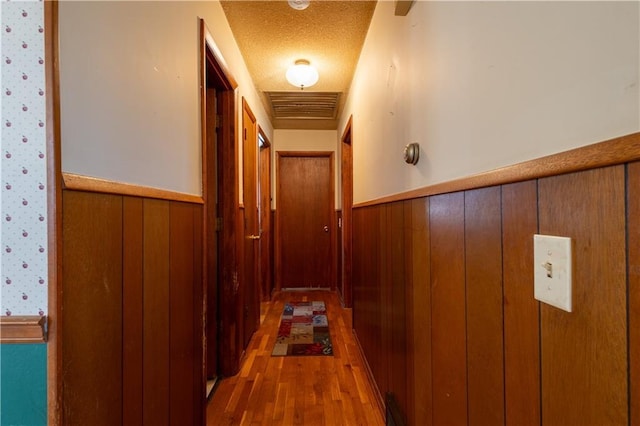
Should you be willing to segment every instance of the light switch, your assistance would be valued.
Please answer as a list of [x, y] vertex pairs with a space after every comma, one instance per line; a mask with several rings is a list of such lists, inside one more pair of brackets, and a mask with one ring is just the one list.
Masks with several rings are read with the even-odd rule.
[[534, 239], [534, 297], [538, 300], [569, 312], [572, 312], [572, 260], [571, 239], [566, 237], [549, 236], [535, 234]]

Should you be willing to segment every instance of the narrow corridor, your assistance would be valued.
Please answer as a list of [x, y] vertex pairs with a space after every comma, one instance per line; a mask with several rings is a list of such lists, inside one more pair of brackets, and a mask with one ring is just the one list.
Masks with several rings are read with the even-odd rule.
[[[336, 293], [324, 291], [284, 292], [275, 295], [273, 301], [262, 305], [264, 320], [248, 346], [240, 372], [235, 376], [222, 380], [207, 406], [207, 425], [380, 425], [384, 424], [356, 342], [351, 330], [351, 311], [342, 309]], [[271, 353], [276, 339], [280, 318], [285, 302], [322, 300], [326, 303], [334, 356], [272, 357]]]

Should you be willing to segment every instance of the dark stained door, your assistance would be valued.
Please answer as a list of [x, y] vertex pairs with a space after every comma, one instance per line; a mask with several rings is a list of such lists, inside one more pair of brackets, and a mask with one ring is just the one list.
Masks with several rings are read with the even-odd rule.
[[271, 293], [273, 286], [272, 281], [273, 271], [272, 238], [271, 211], [271, 149], [270, 142], [259, 127], [259, 193], [260, 231], [261, 237], [259, 241], [259, 279], [261, 295], [261, 300], [266, 301], [270, 300]]
[[258, 208], [258, 144], [256, 119], [249, 106], [243, 99], [243, 196], [245, 223], [244, 254], [244, 278], [242, 295], [243, 305], [243, 328], [244, 348], [248, 345], [251, 337], [259, 325], [258, 253], [260, 234]]
[[278, 153], [278, 186], [277, 195], [278, 252], [277, 265], [280, 288], [334, 288], [334, 258], [333, 254], [334, 240], [333, 212], [334, 208], [333, 177], [333, 153]]
[[340, 281], [340, 291], [345, 307], [351, 307], [352, 303], [352, 218], [353, 196], [353, 166], [352, 143], [352, 118], [350, 118], [342, 138], [341, 148], [342, 156], [341, 178], [342, 188], [342, 225], [341, 229], [342, 245], [342, 253], [337, 254], [342, 258], [342, 271], [339, 271]]
[[201, 234], [203, 235], [205, 319], [204, 335], [206, 352], [205, 363], [207, 379], [214, 379], [219, 376], [231, 376], [238, 372], [242, 352], [242, 338], [240, 296], [235, 286], [224, 286], [219, 283], [232, 282], [239, 274], [238, 234], [240, 230], [238, 210], [239, 192], [237, 128], [236, 109], [235, 80], [221, 64], [220, 59], [209, 44], [211, 37], [204, 20], [200, 19], [200, 52], [204, 70], [200, 77], [201, 96], [202, 168], [204, 212], [204, 219]]
[[[205, 335], [206, 347], [206, 372], [207, 380], [216, 380], [219, 372], [218, 348], [218, 308], [217, 304], [218, 296], [218, 235], [215, 231], [215, 225], [219, 216], [218, 207], [218, 169], [217, 165], [218, 155], [218, 147], [216, 121], [218, 99], [215, 87], [207, 87], [206, 91], [205, 146], [204, 152], [206, 165], [209, 169], [204, 172], [205, 183], [204, 188], [206, 205], [205, 210], [208, 232], [205, 233], [206, 265], [207, 270], [206, 275], [206, 307]], [[213, 72], [213, 66], [208, 60], [207, 65], [207, 73]], [[207, 84], [213, 85], [213, 81]]]

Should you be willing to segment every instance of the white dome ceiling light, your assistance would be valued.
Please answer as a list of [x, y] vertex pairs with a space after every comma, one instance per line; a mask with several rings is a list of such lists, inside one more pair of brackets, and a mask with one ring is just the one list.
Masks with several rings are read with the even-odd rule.
[[318, 71], [312, 66], [311, 66], [309, 61], [304, 59], [295, 60], [295, 64], [288, 69], [286, 73], [286, 78], [289, 83], [303, 90], [316, 84], [319, 78]]
[[309, 5], [309, 0], [288, 0], [288, 3], [291, 8], [298, 10], [302, 10], [306, 9]]

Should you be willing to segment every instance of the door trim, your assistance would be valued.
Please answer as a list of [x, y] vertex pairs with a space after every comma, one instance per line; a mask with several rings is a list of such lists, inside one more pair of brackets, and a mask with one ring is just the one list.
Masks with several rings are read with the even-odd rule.
[[61, 305], [63, 284], [61, 281], [62, 273], [62, 191], [60, 99], [59, 70], [59, 53], [58, 0], [44, 2], [44, 27], [46, 114], [47, 164], [47, 215], [48, 249], [48, 313], [47, 374], [47, 416], [49, 425], [57, 425], [62, 423], [61, 413], [62, 407], [62, 348], [60, 336], [62, 332], [61, 315]]
[[330, 277], [331, 277], [330, 290], [335, 292], [336, 286], [335, 280], [336, 276], [336, 265], [337, 261], [336, 254], [336, 237], [335, 194], [335, 165], [334, 159], [335, 153], [332, 151], [276, 151], [276, 185], [278, 189], [276, 192], [275, 233], [275, 291], [281, 291], [282, 287], [281, 283], [282, 271], [281, 251], [282, 247], [281, 234], [282, 225], [279, 205], [280, 189], [280, 160], [284, 157], [327, 157], [330, 161], [330, 227], [331, 266]]

